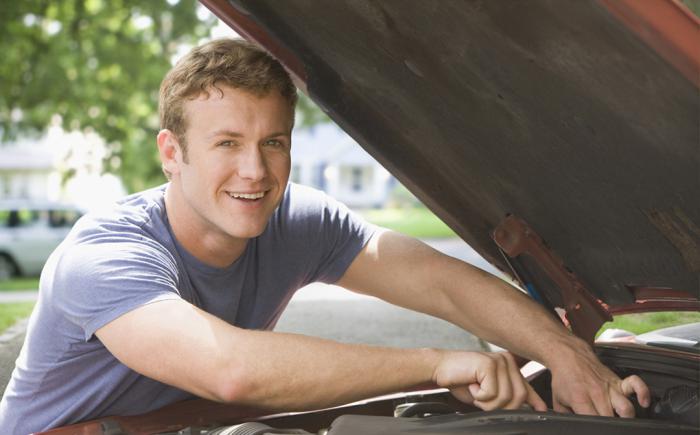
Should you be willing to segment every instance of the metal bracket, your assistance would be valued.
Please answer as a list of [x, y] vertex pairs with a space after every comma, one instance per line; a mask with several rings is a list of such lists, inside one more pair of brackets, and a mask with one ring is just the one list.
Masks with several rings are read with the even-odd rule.
[[662, 311], [700, 311], [700, 300], [690, 293], [669, 288], [638, 286], [626, 286], [634, 298], [634, 302], [630, 304], [613, 306], [608, 307], [609, 311], [615, 315], [641, 312]]
[[566, 268], [563, 261], [553, 252], [526, 222], [514, 216], [510, 215], [497, 226], [492, 236], [497, 245], [512, 259], [522, 254], [526, 254], [533, 259], [559, 288], [562, 296], [564, 314], [560, 316], [565, 325], [570, 326], [572, 332], [589, 343], [593, 343], [597, 332], [604, 323], [613, 319], [604, 302], [592, 296], [574, 273]]

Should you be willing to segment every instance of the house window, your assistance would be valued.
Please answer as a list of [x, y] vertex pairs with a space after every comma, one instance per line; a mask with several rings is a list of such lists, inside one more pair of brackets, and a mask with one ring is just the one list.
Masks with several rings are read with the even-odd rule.
[[353, 192], [358, 192], [362, 191], [363, 177], [363, 171], [361, 167], [353, 167], [351, 173], [351, 184]]
[[321, 190], [325, 190], [327, 184], [325, 174], [327, 168], [327, 164], [320, 164], [315, 167], [315, 175], [312, 186], [317, 188]]
[[0, 196], [6, 198], [10, 196], [11, 189], [10, 188], [10, 179], [9, 175], [5, 175], [3, 174], [0, 178]]

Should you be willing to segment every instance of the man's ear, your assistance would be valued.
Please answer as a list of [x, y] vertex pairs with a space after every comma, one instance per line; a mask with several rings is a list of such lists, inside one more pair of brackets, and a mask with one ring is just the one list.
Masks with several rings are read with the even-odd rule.
[[157, 137], [157, 142], [160, 159], [162, 163], [162, 167], [164, 172], [171, 175], [179, 173], [179, 166], [182, 162], [182, 150], [177, 137], [173, 132], [167, 129], [159, 130]]

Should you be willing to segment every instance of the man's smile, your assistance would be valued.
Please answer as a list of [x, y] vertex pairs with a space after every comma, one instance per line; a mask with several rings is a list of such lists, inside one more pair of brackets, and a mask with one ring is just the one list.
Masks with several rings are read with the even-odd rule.
[[226, 193], [232, 198], [237, 199], [250, 200], [254, 201], [262, 198], [270, 191], [264, 191], [247, 193], [239, 192], [231, 192], [227, 191]]

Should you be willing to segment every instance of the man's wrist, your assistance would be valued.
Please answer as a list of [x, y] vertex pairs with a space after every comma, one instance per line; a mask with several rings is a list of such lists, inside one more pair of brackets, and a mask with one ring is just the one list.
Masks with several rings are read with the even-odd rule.
[[437, 385], [437, 374], [439, 365], [445, 351], [439, 349], [433, 348], [420, 348], [419, 351], [425, 363], [425, 367], [429, 370], [425, 373], [429, 376], [426, 381], [433, 383]]
[[595, 355], [591, 347], [583, 340], [573, 335], [558, 337], [551, 342], [546, 353], [542, 357], [540, 362], [552, 371], [556, 371], [561, 368], [565, 370], [569, 366], [571, 361], [583, 358], [595, 358]]

